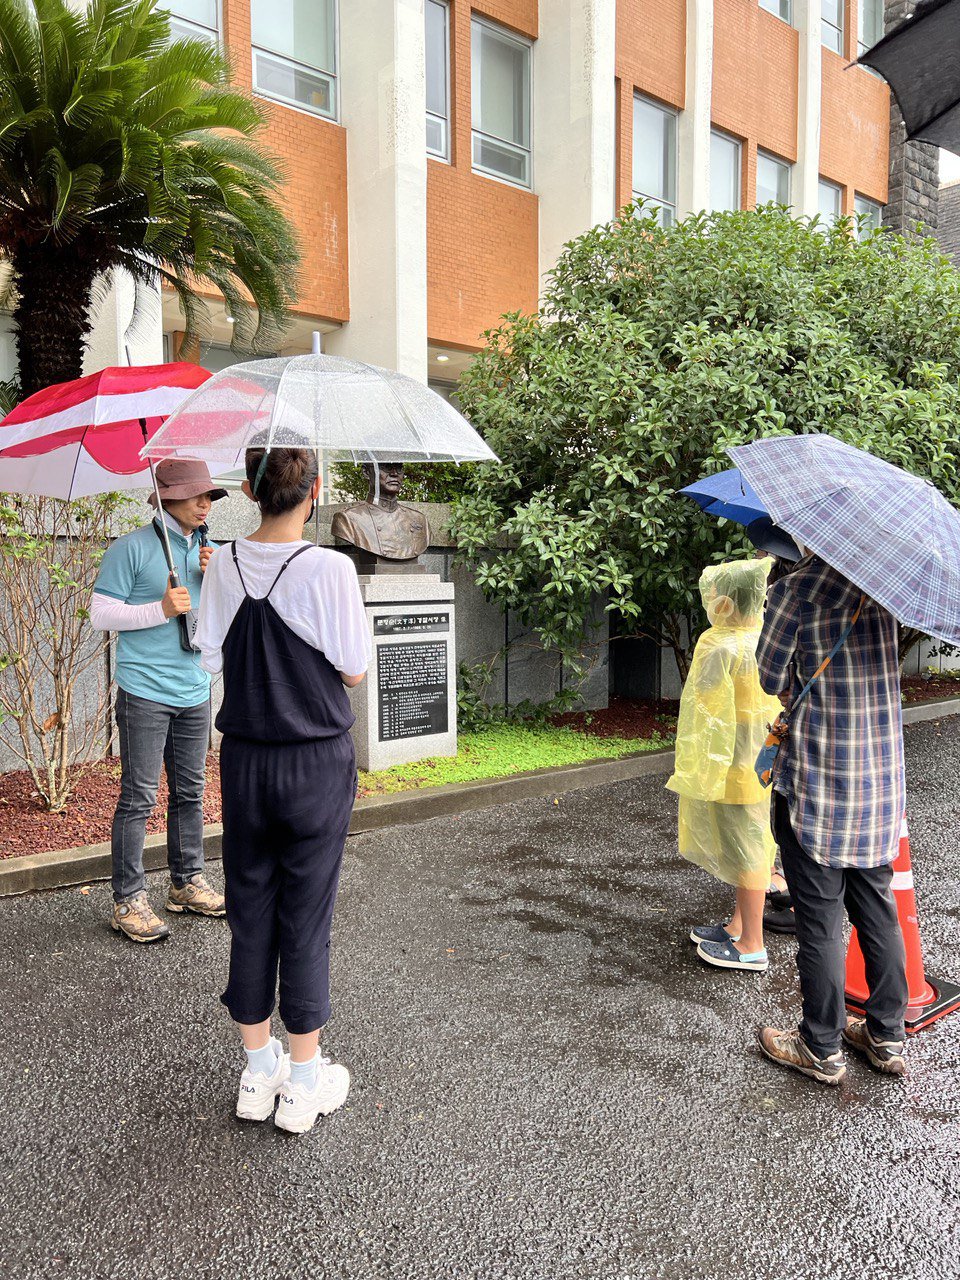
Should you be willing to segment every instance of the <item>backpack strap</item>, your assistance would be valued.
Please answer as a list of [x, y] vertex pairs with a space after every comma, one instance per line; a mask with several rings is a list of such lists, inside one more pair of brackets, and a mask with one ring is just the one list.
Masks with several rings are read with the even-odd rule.
[[299, 556], [305, 552], [314, 549], [311, 544], [306, 544], [295, 551], [282, 565], [268, 591], [263, 598], [268, 599], [288, 566]]
[[230, 546], [234, 563], [236, 567], [241, 586], [245, 596], [249, 598], [249, 594], [246, 588], [245, 582], [241, 571], [237, 554], [236, 541], [230, 541]]

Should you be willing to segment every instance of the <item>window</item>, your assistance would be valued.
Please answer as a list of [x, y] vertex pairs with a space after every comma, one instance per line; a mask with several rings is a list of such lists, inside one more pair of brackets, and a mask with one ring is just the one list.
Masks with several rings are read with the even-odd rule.
[[676, 220], [677, 116], [674, 111], [661, 107], [642, 97], [635, 95], [633, 123], [633, 164], [632, 187], [634, 198], [642, 198], [650, 204], [657, 206], [660, 225], [669, 226]]
[[527, 187], [531, 184], [531, 45], [482, 20], [475, 17], [472, 21], [472, 97], [473, 169]]
[[859, 0], [858, 15], [858, 55], [863, 54], [880, 40], [884, 33], [884, 13], [883, 0]]
[[757, 189], [756, 202], [757, 206], [772, 203], [789, 207], [791, 195], [791, 165], [763, 152], [758, 151], [757, 162]]
[[741, 148], [739, 142], [722, 133], [711, 131], [710, 165], [710, 210], [714, 212], [739, 209], [741, 205]]
[[818, 209], [820, 217], [820, 230], [824, 232], [830, 229], [841, 216], [842, 208], [842, 190], [839, 186], [820, 178], [818, 185]]
[[791, 8], [791, 0], [759, 0], [760, 7], [780, 18], [785, 22], [790, 23], [792, 19]]
[[337, 116], [336, 53], [336, 23], [335, 0], [251, 0], [251, 39], [253, 46], [253, 84], [255, 92], [331, 119]]
[[218, 0], [174, 0], [159, 6], [169, 11], [171, 38], [175, 40], [190, 39], [198, 39], [216, 43], [219, 39], [219, 23]]
[[882, 222], [882, 207], [879, 203], [856, 193], [855, 198], [855, 213], [860, 220], [858, 224], [858, 238], [865, 239], [874, 231], [880, 229]]
[[449, 158], [449, 67], [448, 4], [443, 0], [426, 0], [425, 8], [426, 98], [426, 147], [428, 154], [445, 160]]
[[821, 0], [821, 42], [823, 46], [840, 54], [843, 52], [844, 35], [843, 26], [844, 0]]

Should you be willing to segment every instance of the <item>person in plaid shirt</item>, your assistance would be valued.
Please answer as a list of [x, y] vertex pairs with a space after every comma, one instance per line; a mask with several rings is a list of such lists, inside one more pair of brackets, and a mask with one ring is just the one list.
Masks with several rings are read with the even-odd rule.
[[[765, 1055], [825, 1083], [839, 1084], [845, 1073], [841, 1039], [887, 1074], [903, 1075], [904, 1019], [908, 995], [903, 941], [891, 884], [905, 807], [905, 788], [897, 620], [817, 556], [806, 554], [794, 571], [771, 587], [757, 657], [762, 687], [789, 707], [863, 605], [846, 642], [790, 716], [790, 731], [780, 751], [773, 781], [773, 826], [795, 912], [803, 1017], [797, 1030], [761, 1029], [760, 1043]], [[871, 991], [864, 1019], [847, 1019], [844, 1005], [845, 953], [843, 938], [844, 906], [858, 931]]]

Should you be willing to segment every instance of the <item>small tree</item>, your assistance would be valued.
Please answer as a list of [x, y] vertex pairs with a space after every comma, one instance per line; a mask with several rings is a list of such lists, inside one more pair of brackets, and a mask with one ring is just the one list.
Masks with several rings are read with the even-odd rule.
[[[67, 803], [73, 784], [73, 766], [106, 745], [108, 700], [104, 635], [89, 628], [87, 604], [108, 539], [116, 530], [130, 499], [115, 494], [71, 503], [3, 495], [0, 499], [0, 592], [0, 739], [29, 772], [42, 802], [52, 811], [60, 811]], [[83, 691], [83, 707], [75, 706], [78, 688]]]
[[859, 241], [846, 221], [828, 231], [776, 209], [694, 216], [666, 230], [639, 207], [569, 243], [551, 276], [541, 316], [508, 315], [460, 382], [460, 401], [503, 463], [476, 468], [454, 514], [454, 533], [484, 592], [537, 631], [545, 646], [573, 656], [583, 641], [591, 604], [600, 593], [631, 627], [673, 650], [683, 675], [701, 624], [697, 580], [705, 564], [747, 553], [741, 530], [706, 516], [676, 492], [694, 479], [730, 466], [727, 446], [776, 434], [824, 431], [932, 480], [951, 501], [960, 502], [960, 278], [932, 241], [909, 241], [882, 231]]

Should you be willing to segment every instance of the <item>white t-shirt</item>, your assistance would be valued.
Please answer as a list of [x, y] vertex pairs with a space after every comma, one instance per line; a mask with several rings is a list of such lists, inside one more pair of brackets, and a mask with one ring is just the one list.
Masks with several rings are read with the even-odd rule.
[[[285, 561], [302, 545], [312, 548], [297, 557], [283, 573], [269, 597], [272, 606], [290, 629], [308, 644], [322, 652], [337, 671], [350, 677], [365, 673], [372, 657], [368, 627], [354, 564], [345, 554], [306, 543], [263, 543], [237, 539], [237, 555], [247, 592], [256, 599], [266, 595]], [[222, 643], [245, 596], [229, 544], [214, 552], [203, 578], [196, 643], [201, 651], [201, 666], [213, 675], [223, 671]]]

